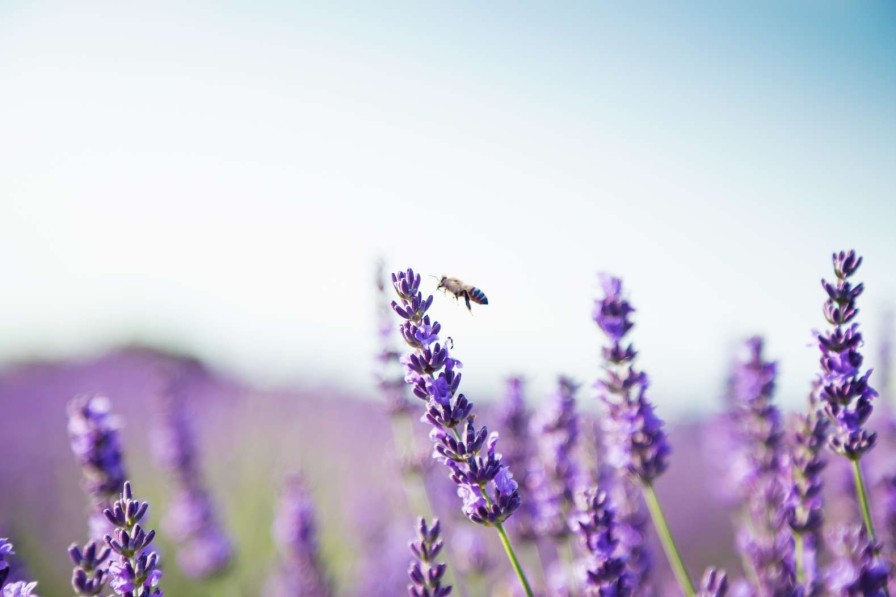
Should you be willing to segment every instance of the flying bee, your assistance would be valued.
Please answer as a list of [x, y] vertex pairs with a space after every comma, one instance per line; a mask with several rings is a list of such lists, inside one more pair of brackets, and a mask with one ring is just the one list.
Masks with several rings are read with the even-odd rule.
[[440, 280], [436, 290], [441, 289], [448, 293], [452, 294], [456, 299], [463, 298], [467, 308], [471, 313], [471, 301], [483, 305], [488, 305], [488, 300], [484, 292], [478, 288], [471, 285], [465, 284], [460, 279], [443, 276]]

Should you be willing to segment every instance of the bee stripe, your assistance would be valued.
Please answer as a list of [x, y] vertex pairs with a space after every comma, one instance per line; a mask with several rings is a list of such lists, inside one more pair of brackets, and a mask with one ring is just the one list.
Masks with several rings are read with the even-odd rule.
[[469, 291], [469, 295], [472, 301], [478, 304], [486, 305], [488, 304], [488, 300], [484, 292], [479, 289], [474, 287]]

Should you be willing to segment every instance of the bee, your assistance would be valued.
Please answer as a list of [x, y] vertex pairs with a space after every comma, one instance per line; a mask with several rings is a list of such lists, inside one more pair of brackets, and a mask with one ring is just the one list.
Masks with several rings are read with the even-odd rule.
[[440, 280], [436, 290], [441, 289], [448, 293], [452, 294], [456, 299], [463, 298], [467, 308], [471, 313], [471, 301], [483, 305], [488, 305], [488, 300], [484, 292], [478, 288], [471, 285], [465, 284], [460, 279], [443, 276]]

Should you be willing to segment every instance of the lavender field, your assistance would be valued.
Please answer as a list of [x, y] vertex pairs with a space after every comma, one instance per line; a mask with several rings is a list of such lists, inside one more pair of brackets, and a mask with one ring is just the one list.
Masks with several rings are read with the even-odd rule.
[[[590, 380], [561, 377], [549, 397], [528, 396], [525, 374], [507, 377], [506, 386], [474, 402], [463, 393], [462, 373], [477, 366], [452, 357], [456, 341], [436, 320], [440, 311], [462, 308], [410, 270], [379, 279], [379, 317], [370, 327], [381, 347], [371, 358], [371, 401], [325, 389], [259, 391], [187, 357], [143, 347], [125, 348], [86, 360], [9, 365], [0, 380], [4, 453], [1, 474], [4, 595], [335, 595], [475, 595], [885, 595], [896, 588], [893, 571], [896, 542], [896, 419], [888, 399], [889, 341], [878, 354], [865, 354], [858, 312], [865, 284], [856, 281], [862, 259], [851, 252], [834, 254], [832, 272], [817, 293], [827, 323], [817, 333], [819, 373], [807, 382], [804, 408], [786, 413], [775, 396], [776, 364], [759, 337], [746, 338], [719, 393], [720, 414], [667, 426], [647, 373], [638, 368], [636, 312], [620, 279], [604, 275], [593, 307], [594, 339], [602, 352]], [[122, 498], [128, 480], [135, 502]]]

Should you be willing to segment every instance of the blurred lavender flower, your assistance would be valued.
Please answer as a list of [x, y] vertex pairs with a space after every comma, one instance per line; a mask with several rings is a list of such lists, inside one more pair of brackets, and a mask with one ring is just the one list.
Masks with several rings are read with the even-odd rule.
[[534, 522], [539, 518], [537, 500], [532, 499], [535, 484], [530, 468], [535, 457], [534, 448], [536, 444], [530, 428], [532, 416], [524, 397], [524, 381], [520, 376], [514, 376], [506, 380], [504, 397], [497, 410], [498, 423], [503, 431], [502, 437], [504, 444], [503, 461], [510, 470], [516, 471], [514, 476], [520, 487], [525, 488], [530, 499], [524, 500], [517, 512], [508, 522], [508, 528], [514, 535], [522, 540], [533, 541], [536, 537]]
[[130, 482], [125, 482], [121, 497], [111, 507], [104, 510], [104, 515], [115, 528], [112, 535], [107, 535], [105, 540], [116, 556], [108, 567], [108, 582], [117, 595], [125, 597], [162, 597], [163, 593], [158, 586], [162, 576], [158, 553], [150, 547], [155, 535], [154, 529], [146, 532], [141, 525], [148, 509], [148, 502], [133, 499]]
[[833, 328], [817, 335], [821, 354], [821, 388], [819, 394], [823, 402], [823, 410], [832, 423], [829, 438], [829, 446], [834, 452], [856, 461], [874, 446], [876, 435], [864, 426], [873, 409], [872, 400], [878, 393], [867, 383], [872, 370], [861, 373], [863, 358], [858, 348], [862, 345], [862, 336], [856, 323], [852, 323], [858, 313], [855, 300], [864, 290], [863, 284], [853, 285], [849, 281], [863, 261], [854, 251], [842, 252], [832, 255], [836, 280], [833, 284], [822, 279], [822, 285], [828, 296], [824, 304], [824, 315]]
[[728, 582], [726, 573], [722, 570], [716, 569], [711, 567], [706, 569], [702, 579], [697, 597], [725, 597], [728, 592]]
[[796, 538], [796, 566], [797, 580], [802, 587], [804, 596], [808, 597], [820, 594], [823, 588], [819, 571], [818, 556], [822, 546], [823, 505], [822, 490], [823, 484], [822, 473], [827, 463], [822, 451], [825, 444], [828, 420], [819, 416], [816, 403], [817, 383], [810, 395], [810, 409], [808, 414], [794, 414], [790, 420], [789, 446], [785, 477], [786, 491], [784, 506], [785, 518]]
[[881, 597], [887, 595], [887, 580], [889, 573], [889, 566], [881, 561], [876, 555], [880, 547], [869, 540], [863, 528], [858, 526], [836, 528], [828, 541], [836, 558], [828, 567], [826, 577], [828, 594], [848, 596]]
[[82, 469], [85, 488], [92, 500], [94, 509], [89, 521], [91, 539], [102, 539], [111, 529], [102, 513], [122, 490], [126, 477], [119, 434], [121, 423], [119, 418], [111, 414], [111, 403], [106, 397], [93, 395], [76, 396], [68, 405], [68, 429], [72, 451]]
[[409, 270], [392, 275], [393, 284], [401, 303], [392, 302], [392, 309], [404, 320], [400, 328], [402, 337], [413, 351], [401, 359], [406, 370], [406, 382], [411, 385], [415, 396], [427, 403], [425, 418], [432, 426], [431, 438], [435, 445], [434, 456], [449, 468], [451, 478], [458, 486], [458, 494], [463, 500], [463, 511], [470, 520], [479, 524], [498, 526], [520, 506], [518, 485], [496, 449], [498, 433], [489, 434], [486, 427], [477, 427], [472, 413], [473, 405], [463, 394], [456, 394], [461, 378], [459, 371], [461, 363], [451, 357], [447, 347], [438, 342], [441, 326], [426, 314], [434, 297], [424, 299], [420, 289], [420, 276]]
[[431, 526], [427, 525], [425, 519], [419, 518], [417, 532], [417, 540], [410, 543], [410, 548], [415, 557], [408, 568], [408, 575], [411, 581], [408, 585], [408, 594], [412, 597], [445, 597], [451, 593], [452, 586], [442, 586], [442, 579], [446, 570], [446, 564], [435, 561], [444, 546], [440, 538], [441, 527], [438, 518], [434, 520]]
[[378, 326], [379, 351], [377, 355], [378, 369], [376, 376], [377, 385], [385, 401], [388, 411], [392, 416], [413, 413], [414, 405], [408, 398], [406, 390], [407, 386], [399, 370], [393, 373], [390, 369], [399, 363], [400, 352], [393, 346], [393, 336], [395, 329], [393, 316], [386, 290], [387, 284], [387, 278], [381, 261], [377, 266], [376, 281], [378, 304], [377, 322]]
[[281, 497], [273, 528], [275, 540], [279, 548], [281, 559], [279, 568], [271, 581], [265, 594], [275, 597], [313, 596], [325, 597], [333, 592], [320, 559], [314, 505], [303, 478], [297, 474], [287, 478]]
[[459, 572], [466, 575], [477, 575], [482, 576], [488, 573], [494, 564], [481, 533], [475, 532], [474, 528], [460, 527], [453, 534], [450, 542], [454, 547], [456, 566]]
[[603, 597], [624, 597], [635, 594], [635, 580], [626, 564], [626, 555], [617, 533], [618, 526], [615, 517], [615, 511], [606, 492], [595, 490], [587, 490], [585, 497], [586, 504], [577, 522], [577, 530], [582, 537], [584, 546], [589, 556], [587, 567], [586, 590], [588, 595], [595, 595]]
[[593, 318], [611, 343], [602, 348], [605, 375], [597, 384], [600, 398], [607, 407], [608, 415], [604, 420], [604, 436], [607, 464], [614, 469], [628, 473], [611, 484], [613, 500], [619, 509], [620, 525], [620, 538], [625, 552], [630, 554], [627, 565], [636, 587], [649, 591], [647, 587], [651, 560], [646, 543], [647, 518], [637, 490], [632, 481], [637, 480], [647, 493], [652, 494], [652, 482], [667, 469], [670, 451], [662, 421], [655, 415], [653, 405], [647, 400], [646, 393], [649, 384], [647, 375], [634, 369], [634, 360], [637, 354], [632, 344], [624, 345], [622, 340], [633, 327], [630, 316], [635, 310], [622, 295], [622, 280], [602, 273], [600, 279], [603, 295], [595, 301]]
[[581, 483], [580, 472], [573, 453], [577, 445], [579, 430], [575, 399], [576, 384], [566, 377], [559, 377], [556, 392], [549, 398], [533, 423], [535, 434], [538, 440], [540, 466], [533, 471], [538, 478], [535, 484], [539, 510], [537, 522], [539, 534], [556, 538], [566, 537], [570, 530], [568, 519], [575, 507], [574, 497]]
[[6, 538], [0, 538], [0, 597], [39, 597], [37, 594], [32, 592], [38, 583], [35, 582], [19, 581], [7, 583], [11, 569], [6, 557], [15, 554], [13, 546]]
[[218, 519], [211, 496], [204, 483], [193, 427], [187, 409], [189, 394], [187, 387], [193, 377], [204, 374], [199, 365], [188, 366], [184, 369], [176, 372], [167, 390], [157, 396], [156, 424], [151, 436], [154, 455], [158, 463], [171, 477], [178, 490], [162, 522], [167, 533], [179, 544], [178, 563], [188, 577], [205, 578], [222, 572], [231, 563], [233, 548]]
[[106, 585], [107, 567], [106, 562], [111, 552], [111, 548], [104, 542], [90, 540], [82, 550], [75, 543], [70, 546], [68, 552], [74, 566], [71, 584], [77, 596], [95, 596], [100, 594]]
[[763, 361], [761, 338], [753, 337], [746, 342], [747, 358], [738, 365], [734, 377], [734, 393], [737, 408], [733, 414], [746, 457], [746, 466], [741, 493], [744, 497], [742, 507], [745, 516], [737, 536], [741, 551], [750, 565], [759, 595], [779, 595], [793, 592], [796, 582], [796, 567], [793, 543], [785, 512], [781, 509], [786, 489], [783, 464], [782, 427], [780, 413], [772, 401], [776, 372], [776, 363]]

